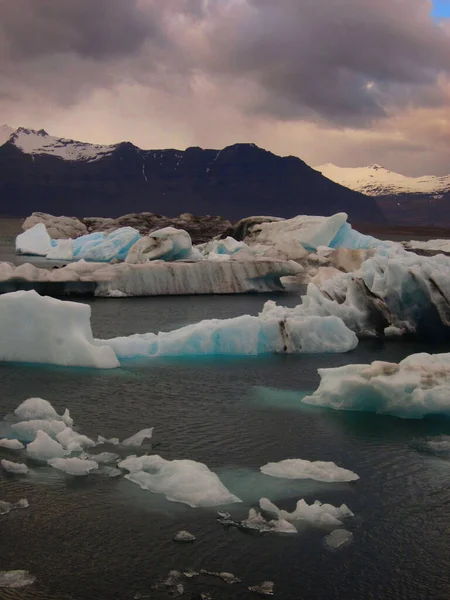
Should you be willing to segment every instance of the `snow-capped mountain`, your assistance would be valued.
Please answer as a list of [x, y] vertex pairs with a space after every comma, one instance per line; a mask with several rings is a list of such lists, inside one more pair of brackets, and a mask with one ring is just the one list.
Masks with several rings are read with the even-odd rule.
[[14, 130], [10, 126], [5, 125], [0, 127], [0, 146], [9, 142], [27, 154], [35, 155], [44, 154], [56, 156], [65, 160], [72, 161], [82, 161], [89, 162], [98, 160], [104, 156], [109, 155], [114, 151], [117, 145], [99, 145], [51, 136], [43, 129], [37, 131], [20, 127]]
[[436, 176], [409, 177], [396, 173], [376, 164], [366, 167], [344, 168], [328, 163], [314, 168], [329, 179], [353, 190], [372, 196], [387, 196], [413, 194], [439, 195], [450, 191], [450, 175], [440, 177]]
[[301, 214], [329, 215], [345, 211], [354, 223], [385, 223], [384, 218], [376, 200], [334, 183], [294, 156], [280, 157], [253, 144], [235, 144], [220, 150], [191, 147], [184, 150], [143, 150], [129, 142], [107, 145], [97, 145], [51, 136], [45, 130], [0, 127], [0, 212], [5, 215], [24, 216], [36, 211], [85, 217], [94, 216], [115, 217], [126, 213], [147, 212], [164, 214], [170, 217], [188, 212], [197, 215], [220, 215], [231, 220], [258, 214], [291, 217]]

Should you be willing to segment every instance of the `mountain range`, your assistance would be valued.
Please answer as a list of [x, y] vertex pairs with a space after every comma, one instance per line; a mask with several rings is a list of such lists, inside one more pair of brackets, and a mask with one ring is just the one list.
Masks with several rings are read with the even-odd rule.
[[450, 175], [444, 176], [434, 176], [408, 177], [391, 171], [377, 164], [366, 167], [344, 168], [328, 163], [315, 168], [329, 179], [348, 188], [365, 194], [376, 199], [388, 222], [395, 225], [450, 226]]
[[267, 215], [290, 217], [300, 214], [328, 215], [342, 211], [347, 212], [352, 223], [436, 226], [450, 226], [450, 176], [407, 177], [377, 165], [345, 169], [329, 163], [313, 168], [295, 156], [280, 157], [253, 144], [235, 144], [218, 151], [193, 147], [183, 150], [142, 150], [128, 141], [106, 146], [50, 136], [44, 129], [38, 131], [21, 127], [14, 129], [5, 125], [0, 127], [0, 214], [22, 217], [36, 211], [87, 217], [94, 216], [116, 217], [125, 213], [144, 212], [162, 213], [170, 217], [183, 213], [220, 215], [234, 221], [250, 215]]
[[291, 217], [301, 214], [329, 215], [343, 211], [348, 213], [352, 222], [384, 223], [384, 218], [376, 200], [331, 181], [296, 157], [280, 157], [253, 144], [235, 144], [218, 151], [193, 147], [183, 150], [143, 150], [128, 142], [111, 145], [97, 145], [50, 136], [46, 131], [2, 126], [0, 130], [0, 212], [5, 215], [24, 216], [34, 211], [87, 217], [92, 216], [117, 217], [125, 213], [144, 212], [162, 213], [170, 217], [187, 212], [199, 215], [220, 215], [234, 221], [253, 214]]

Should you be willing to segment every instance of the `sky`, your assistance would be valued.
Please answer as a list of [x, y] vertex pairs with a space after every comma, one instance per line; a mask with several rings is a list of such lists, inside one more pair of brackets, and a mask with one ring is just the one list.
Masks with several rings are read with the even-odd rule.
[[185, 148], [192, 145], [218, 149], [237, 142], [252, 142], [281, 155], [297, 155], [312, 166], [330, 162], [343, 166], [361, 166], [376, 163], [407, 175], [446, 174], [450, 171], [450, 0], [329, 0], [94, 0], [0, 0], [0, 120], [13, 127], [43, 128], [54, 135], [98, 143], [113, 143], [126, 139], [143, 148]]

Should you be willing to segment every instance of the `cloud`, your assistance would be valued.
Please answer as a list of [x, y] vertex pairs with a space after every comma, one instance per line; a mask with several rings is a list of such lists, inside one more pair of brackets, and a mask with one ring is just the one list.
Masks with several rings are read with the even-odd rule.
[[[283, 153], [294, 153], [315, 162], [325, 162], [342, 148], [349, 160], [362, 155], [368, 158], [385, 150], [395, 163], [418, 169], [423, 156], [430, 165], [435, 154], [437, 169], [444, 163], [437, 153], [450, 150], [449, 127], [450, 28], [448, 21], [436, 22], [431, 17], [431, 1], [427, 0], [205, 0], [4, 0], [0, 2], [0, 111], [14, 124], [43, 126], [52, 131], [65, 125], [69, 131], [59, 133], [76, 137], [86, 129], [80, 119], [92, 119], [88, 137], [97, 141], [105, 134], [126, 137], [148, 147], [156, 136], [161, 145], [222, 145], [235, 139], [256, 141]], [[315, 148], [304, 151], [304, 139]]]

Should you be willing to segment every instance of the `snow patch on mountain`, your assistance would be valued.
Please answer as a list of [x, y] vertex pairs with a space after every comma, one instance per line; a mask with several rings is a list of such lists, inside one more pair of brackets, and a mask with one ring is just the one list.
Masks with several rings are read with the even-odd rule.
[[407, 193], [422, 194], [441, 194], [450, 191], [450, 175], [440, 177], [436, 176], [409, 177], [396, 173], [376, 164], [365, 167], [346, 168], [337, 166], [332, 163], [328, 163], [314, 168], [334, 182], [359, 192], [372, 196], [398, 195]]
[[79, 161], [92, 162], [112, 153], [118, 145], [101, 145], [93, 144], [62, 138], [52, 136], [42, 129], [38, 131], [21, 127], [15, 130], [5, 125], [0, 127], [0, 146], [10, 142], [26, 154], [37, 155], [45, 154], [56, 156], [64, 160], [71, 161]]

